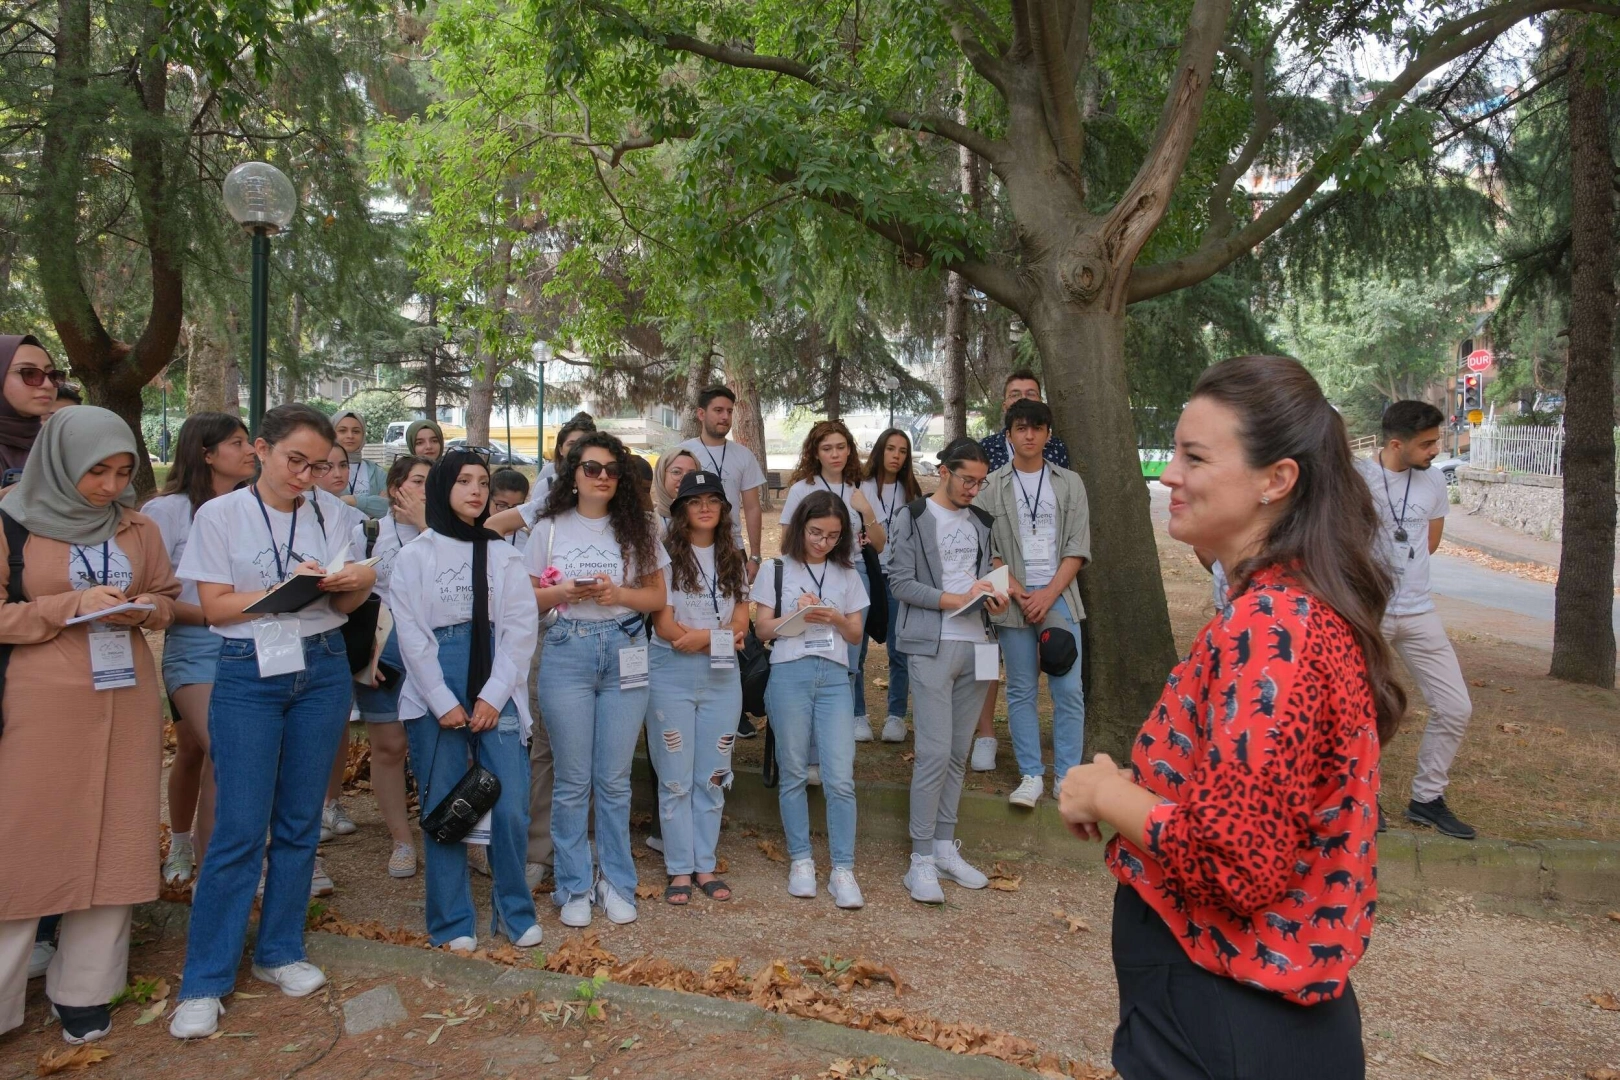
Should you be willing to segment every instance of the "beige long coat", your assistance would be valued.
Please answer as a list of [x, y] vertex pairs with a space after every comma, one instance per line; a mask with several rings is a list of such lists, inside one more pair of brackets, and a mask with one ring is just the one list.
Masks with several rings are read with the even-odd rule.
[[[0, 643], [13, 643], [3, 697], [4, 729], [0, 742], [0, 920], [30, 918], [97, 906], [134, 904], [155, 898], [159, 890], [159, 792], [162, 750], [161, 681], [142, 634], [132, 634], [137, 686], [96, 692], [92, 687], [87, 625], [63, 626], [76, 612], [78, 596], [69, 582], [70, 545], [38, 535], [30, 537], [24, 552], [24, 604], [0, 604]], [[127, 595], [151, 594], [158, 603], [145, 628], [168, 627], [179, 588], [157, 525], [141, 513], [125, 509], [115, 539], [128, 558], [134, 579]], [[0, 532], [0, 601], [9, 580], [8, 551]]]

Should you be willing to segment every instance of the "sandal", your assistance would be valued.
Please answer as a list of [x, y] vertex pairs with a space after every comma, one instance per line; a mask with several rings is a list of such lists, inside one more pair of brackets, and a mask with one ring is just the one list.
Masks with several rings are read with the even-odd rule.
[[[709, 881], [699, 883], [698, 887], [711, 899], [721, 902], [729, 901], [732, 897], [732, 892], [728, 884], [722, 878], [716, 877]], [[725, 892], [725, 896], [717, 896], [721, 892]]]
[[692, 887], [690, 883], [682, 885], [675, 885], [671, 877], [671, 883], [667, 885], [664, 891], [664, 900], [672, 906], [685, 906], [690, 903], [692, 896]]

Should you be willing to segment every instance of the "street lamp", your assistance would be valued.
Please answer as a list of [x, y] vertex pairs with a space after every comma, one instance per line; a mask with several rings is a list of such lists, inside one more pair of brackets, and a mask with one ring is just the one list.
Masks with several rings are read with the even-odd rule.
[[509, 373], [503, 373], [499, 376], [498, 383], [505, 393], [506, 433], [506, 441], [507, 465], [513, 465], [513, 458], [511, 424], [511, 398], [510, 391], [513, 384], [513, 379]]
[[160, 377], [160, 384], [162, 392], [162, 421], [159, 440], [160, 462], [167, 465], [169, 449], [171, 444], [171, 434], [167, 418], [167, 393], [169, 386], [169, 381], [167, 375], [167, 366]]
[[287, 227], [293, 219], [297, 205], [297, 196], [292, 184], [284, 174], [270, 164], [249, 161], [238, 165], [228, 173], [223, 183], [223, 196], [227, 211], [252, 237], [249, 429], [256, 435], [265, 409], [267, 369], [267, 327], [269, 238]]
[[548, 457], [544, 441], [545, 366], [551, 355], [550, 347], [545, 341], [537, 340], [532, 344], [530, 352], [537, 368], [537, 456], [542, 466]]
[[895, 393], [900, 385], [899, 377], [889, 373], [883, 380], [883, 384], [889, 392], [889, 427], [894, 427]]

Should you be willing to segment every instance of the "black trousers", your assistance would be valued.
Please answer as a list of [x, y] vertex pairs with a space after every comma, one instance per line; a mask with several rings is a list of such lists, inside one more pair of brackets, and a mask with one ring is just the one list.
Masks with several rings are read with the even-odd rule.
[[1276, 994], [1208, 972], [1192, 963], [1163, 919], [1130, 887], [1119, 885], [1115, 896], [1112, 943], [1120, 1001], [1120, 1021], [1114, 1037], [1112, 1064], [1126, 1080], [1365, 1080], [1365, 1063], [1359, 1008], [1352, 985], [1336, 1000], [1303, 1007]]

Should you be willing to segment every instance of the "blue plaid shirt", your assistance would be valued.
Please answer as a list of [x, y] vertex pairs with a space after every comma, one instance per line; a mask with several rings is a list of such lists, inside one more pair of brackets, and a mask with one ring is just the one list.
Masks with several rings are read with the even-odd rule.
[[[980, 446], [987, 454], [991, 473], [1008, 463], [1011, 455], [1006, 432], [1002, 431], [988, 436], [980, 441]], [[1071, 468], [1069, 454], [1063, 441], [1054, 433], [1049, 438], [1043, 454], [1045, 460], [1054, 465], [1065, 468]]]

